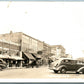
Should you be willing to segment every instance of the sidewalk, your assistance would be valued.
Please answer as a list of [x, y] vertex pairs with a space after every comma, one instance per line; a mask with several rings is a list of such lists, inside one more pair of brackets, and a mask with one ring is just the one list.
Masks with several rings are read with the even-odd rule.
[[6, 70], [9, 69], [7, 70], [12, 69], [29, 69], [40, 68], [48, 68], [48, 66], [41, 66], [39, 67], [32, 67], [34, 68], [30, 67], [29, 68], [23, 67], [7, 67]]

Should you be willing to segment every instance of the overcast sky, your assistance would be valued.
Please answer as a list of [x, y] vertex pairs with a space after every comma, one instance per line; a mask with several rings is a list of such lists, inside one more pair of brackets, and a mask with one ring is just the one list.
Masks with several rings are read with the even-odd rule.
[[63, 45], [65, 48], [67, 53], [71, 54], [73, 57], [74, 58], [84, 56], [82, 52], [83, 49], [84, 51], [84, 2], [0, 2], [0, 34], [7, 33], [9, 33], [11, 29], [14, 32], [22, 32], [31, 36], [35, 38], [45, 42], [51, 45]]

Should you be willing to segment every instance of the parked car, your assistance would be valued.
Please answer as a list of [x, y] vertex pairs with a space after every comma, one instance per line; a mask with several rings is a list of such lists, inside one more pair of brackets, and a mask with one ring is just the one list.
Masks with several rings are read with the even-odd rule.
[[76, 60], [65, 58], [62, 58], [58, 59], [50, 64], [50, 69], [54, 71], [55, 73], [59, 73], [57, 72], [65, 74], [67, 71], [75, 71], [77, 73], [83, 73], [84, 75], [84, 63], [82, 61]]
[[0, 70], [5, 69], [7, 66], [6, 62], [1, 59], [0, 60]]

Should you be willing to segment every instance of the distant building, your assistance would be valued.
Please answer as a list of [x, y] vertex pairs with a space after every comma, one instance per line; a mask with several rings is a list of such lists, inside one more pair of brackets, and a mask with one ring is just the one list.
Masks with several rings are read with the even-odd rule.
[[64, 55], [68, 58], [72, 58], [72, 55], [68, 54], [66, 54]]
[[51, 48], [51, 53], [53, 53], [54, 54], [56, 58], [66, 57], [65, 54], [65, 48], [61, 45], [52, 45]]
[[51, 55], [51, 46], [50, 45], [43, 42], [43, 50], [44, 48], [43, 53], [43, 63], [47, 65], [48, 64], [49, 58]]

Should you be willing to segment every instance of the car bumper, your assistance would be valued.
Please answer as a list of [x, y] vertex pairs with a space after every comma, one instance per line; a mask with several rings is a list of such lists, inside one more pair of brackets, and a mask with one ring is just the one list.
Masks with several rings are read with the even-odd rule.
[[53, 67], [48, 68], [51, 70], [57, 70], [55, 69], [57, 68]]

